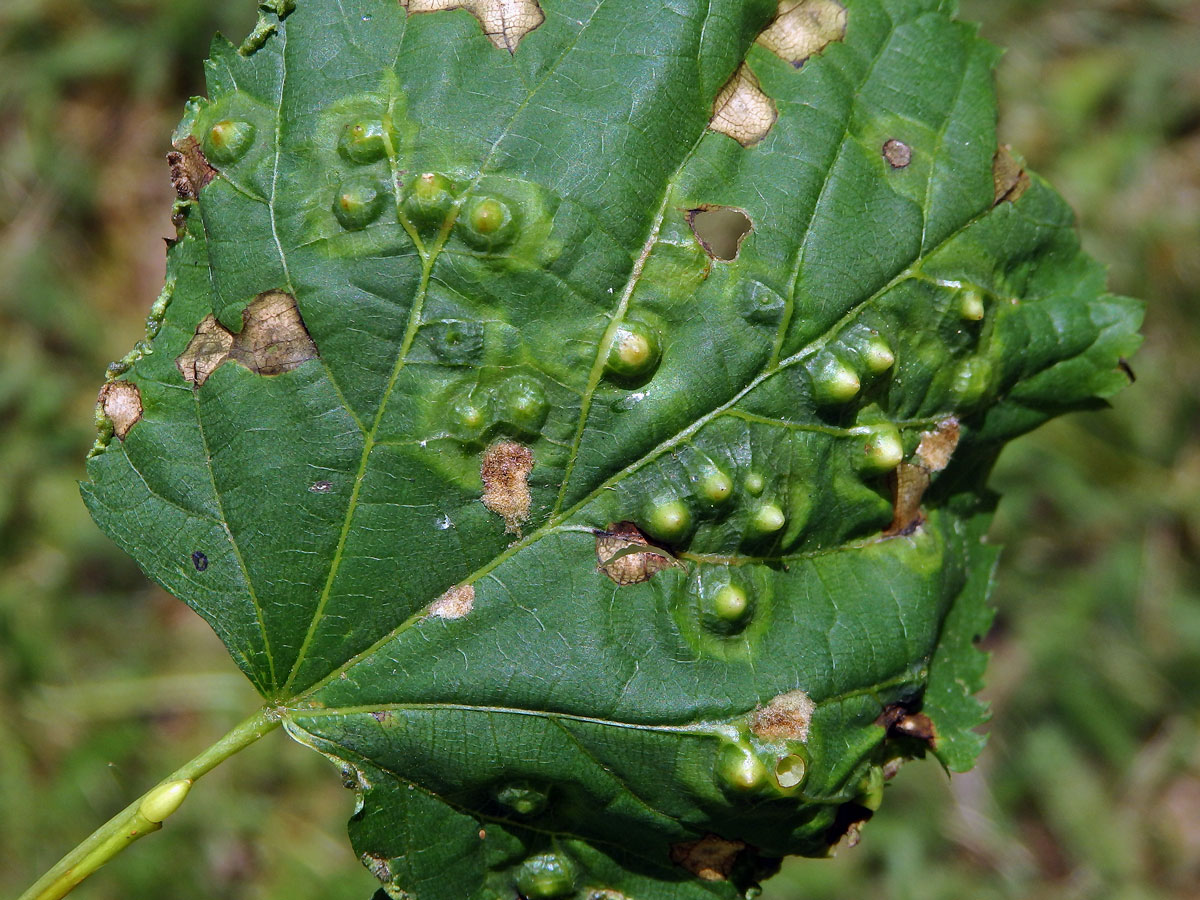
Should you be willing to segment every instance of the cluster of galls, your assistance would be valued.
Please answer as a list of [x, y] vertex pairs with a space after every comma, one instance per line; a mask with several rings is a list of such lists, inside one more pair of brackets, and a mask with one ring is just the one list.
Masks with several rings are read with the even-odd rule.
[[543, 388], [535, 379], [516, 374], [495, 385], [480, 384], [452, 389], [448, 401], [449, 416], [448, 429], [452, 437], [465, 443], [478, 444], [486, 441], [495, 433], [501, 431], [517, 435], [536, 436], [545, 422], [548, 412], [548, 405]]

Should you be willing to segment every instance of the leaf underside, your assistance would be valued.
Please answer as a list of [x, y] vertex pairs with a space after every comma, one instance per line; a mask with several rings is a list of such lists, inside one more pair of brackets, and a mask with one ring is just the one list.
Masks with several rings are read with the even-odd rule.
[[[1124, 384], [1118, 360], [1135, 348], [1139, 306], [1104, 292], [1103, 271], [1080, 252], [1068, 208], [1042, 181], [1024, 173], [1000, 191], [991, 71], [998, 53], [936, 0], [805, 0], [802, 11], [843, 25], [801, 64], [757, 40], [778, 12], [767, 2], [542, 0], [536, 28], [506, 24], [539, 5], [515, 0], [402, 5], [393, 0], [305, 0], [275, 7], [241, 51], [218, 37], [207, 66], [210, 99], [193, 101], [175, 138], [179, 233], [146, 342], [113, 370], [102, 398], [102, 433], [82, 492], [99, 525], [157, 581], [205, 617], [295, 738], [336, 760], [361, 798], [350, 838], [393, 898], [734, 897], [771, 872], [783, 854], [821, 855], [871, 813], [897, 761], [932, 750], [950, 769], [967, 769], [980, 747], [978, 690], [994, 549], [983, 541], [993, 503], [983, 484], [1001, 444], [1060, 412], [1092, 405]], [[692, 230], [698, 212], [723, 206], [745, 215], [750, 229], [732, 252], [712, 255]], [[729, 135], [741, 109], [774, 110], [765, 133]], [[914, 472], [929, 483], [917, 509], [896, 486]], [[927, 448], [957, 420], [946, 466]], [[738, 84], [748, 105], [722, 105]]]

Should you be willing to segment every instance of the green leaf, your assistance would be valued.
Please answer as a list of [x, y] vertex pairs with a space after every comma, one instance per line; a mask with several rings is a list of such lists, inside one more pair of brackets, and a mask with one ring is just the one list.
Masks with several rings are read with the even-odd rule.
[[803, 0], [778, 17], [771, 2], [532, 0], [408, 0], [306, 0], [270, 5], [241, 51], [218, 37], [208, 62], [209, 98], [193, 100], [175, 136], [179, 234], [145, 343], [112, 370], [84, 496], [98, 523], [148, 574], [206, 618], [295, 738], [334, 759], [361, 797], [350, 831], [357, 852], [393, 898], [733, 897], [773, 871], [784, 854], [821, 855], [872, 812], [896, 761], [932, 750], [950, 769], [967, 769], [980, 745], [978, 689], [994, 550], [984, 541], [993, 501], [983, 485], [1002, 444], [1055, 414], [1092, 405], [1124, 384], [1119, 360], [1137, 346], [1138, 304], [1105, 294], [1101, 269], [1081, 253], [1064, 202], [996, 145], [991, 70], [998, 53], [934, 0]]

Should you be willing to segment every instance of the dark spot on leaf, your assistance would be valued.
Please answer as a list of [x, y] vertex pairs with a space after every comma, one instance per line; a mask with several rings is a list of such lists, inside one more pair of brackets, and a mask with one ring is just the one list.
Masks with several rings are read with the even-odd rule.
[[909, 145], [895, 139], [890, 139], [883, 144], [882, 151], [883, 156], [893, 169], [905, 168], [911, 163], [912, 151]]
[[899, 703], [887, 706], [874, 723], [884, 728], [890, 737], [904, 737], [911, 738], [924, 742], [934, 749], [937, 741], [936, 729], [931, 719], [923, 713], [911, 711], [905, 704]]
[[838, 808], [833, 825], [825, 832], [825, 839], [832, 853], [835, 849], [852, 848], [859, 843], [862, 825], [872, 817], [873, 811], [855, 802], [844, 803]]
[[1031, 185], [1030, 176], [1012, 154], [1008, 145], [1001, 145], [997, 150], [993, 159], [994, 205], [1004, 202], [1016, 202]]
[[194, 551], [191, 556], [194, 567], [199, 572], [204, 572], [208, 567], [208, 558], [202, 551]]
[[698, 208], [687, 211], [686, 218], [697, 240], [709, 256], [722, 261], [731, 261], [737, 257], [742, 242], [747, 234], [753, 230], [753, 225], [747, 214], [742, 210], [730, 207], [705, 205]]
[[201, 191], [219, 172], [207, 161], [195, 137], [187, 136], [171, 151], [166, 155], [170, 170], [171, 183], [180, 199], [196, 199]]
[[743, 841], [725, 839], [712, 833], [698, 840], [671, 844], [670, 857], [672, 862], [686, 869], [705, 881], [718, 881], [727, 880], [734, 867], [738, 856], [747, 846]]
[[333, 486], [331, 482], [327, 481], [317, 481], [310, 486], [308, 490], [313, 493], [329, 493], [332, 489]]
[[1137, 379], [1134, 371], [1126, 359], [1122, 357], [1118, 361], [1118, 367], [1127, 377], [1132, 385]]

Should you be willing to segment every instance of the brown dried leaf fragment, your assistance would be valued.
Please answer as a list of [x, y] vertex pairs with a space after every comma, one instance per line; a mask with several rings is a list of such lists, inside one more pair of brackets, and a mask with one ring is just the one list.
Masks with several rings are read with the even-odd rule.
[[933, 431], [923, 433], [915, 454], [916, 461], [930, 472], [939, 472], [947, 467], [958, 444], [960, 436], [960, 424], [956, 417], [951, 416], [941, 420]]
[[809, 57], [822, 51], [829, 43], [842, 40], [846, 31], [847, 13], [844, 7], [834, 0], [780, 0], [776, 17], [758, 38], [758, 42], [798, 69]]
[[994, 205], [998, 205], [1003, 202], [1016, 202], [1031, 185], [1030, 176], [1012, 154], [1009, 145], [1000, 145], [997, 150], [993, 159]]
[[167, 156], [170, 172], [171, 183], [180, 199], [197, 199], [200, 191], [218, 174], [218, 170], [211, 166], [202, 151], [197, 140], [191, 136], [186, 136]]
[[911, 163], [912, 155], [912, 150], [910, 146], [896, 139], [890, 139], [882, 145], [882, 155], [893, 169], [905, 168]]
[[728, 840], [713, 834], [709, 834], [699, 840], [672, 844], [670, 852], [671, 860], [706, 881], [721, 881], [727, 879], [733, 868], [739, 853], [746, 848], [745, 842], [738, 840]]
[[935, 748], [937, 743], [936, 729], [931, 719], [923, 713], [912, 712], [902, 704], [897, 703], [886, 707], [874, 723], [884, 728], [890, 736], [899, 736], [913, 738], [927, 743], [930, 748]]
[[815, 710], [815, 704], [806, 692], [798, 689], [778, 695], [767, 706], [757, 709], [752, 715], [750, 723], [751, 731], [758, 737], [766, 740], [785, 739], [803, 742], [807, 740], [812, 716]]
[[104, 415], [112, 422], [114, 436], [123, 441], [132, 427], [140, 420], [143, 411], [138, 386], [126, 381], [107, 382], [101, 389], [97, 399]]
[[481, 474], [484, 490], [481, 498], [485, 507], [505, 520], [507, 533], [520, 534], [520, 526], [527, 520], [532, 503], [528, 483], [528, 477], [534, 465], [533, 455], [527, 446], [511, 441], [500, 441], [489, 446], [484, 452], [481, 465]]
[[718, 93], [713, 105], [713, 113], [709, 126], [711, 130], [724, 134], [736, 140], [744, 147], [749, 147], [764, 139], [779, 116], [774, 103], [762, 90], [758, 81], [746, 63], [742, 63]]
[[608, 526], [608, 530], [596, 532], [596, 550], [598, 569], [618, 585], [625, 586], [645, 582], [658, 572], [669, 567], [678, 565], [677, 561], [657, 548], [649, 549], [651, 545], [635, 524], [628, 522], [623, 522]]
[[429, 608], [429, 615], [434, 617], [453, 620], [464, 617], [472, 611], [475, 595], [474, 587], [470, 584], [453, 586], [445, 592], [432, 603]]
[[893, 492], [894, 509], [893, 520], [887, 529], [883, 532], [884, 536], [903, 536], [912, 534], [925, 520], [920, 508], [921, 500], [930, 483], [930, 473], [924, 466], [907, 463], [901, 463], [889, 477]]
[[480, 22], [483, 32], [496, 47], [514, 53], [521, 39], [542, 24], [545, 18], [537, 0], [400, 0], [401, 4], [412, 14], [461, 9], [466, 10]]
[[294, 369], [304, 362], [317, 357], [317, 351], [304, 325], [293, 297], [281, 291], [268, 291], [255, 298], [243, 312], [243, 328], [239, 334], [232, 334], [210, 314], [201, 321], [191, 341], [175, 363], [186, 381], [200, 387], [225, 360], [235, 360], [259, 375], [277, 375]]

